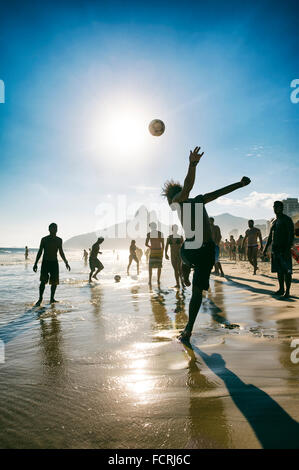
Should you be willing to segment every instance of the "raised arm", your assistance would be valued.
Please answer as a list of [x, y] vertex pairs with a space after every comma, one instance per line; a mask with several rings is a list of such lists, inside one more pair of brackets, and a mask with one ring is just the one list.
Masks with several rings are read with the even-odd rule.
[[198, 163], [202, 157], [205, 152], [199, 153], [200, 147], [196, 147], [193, 151], [190, 150], [188, 171], [184, 181], [183, 189], [175, 196], [172, 202], [175, 203], [183, 202], [187, 200], [192, 189], [194, 185], [196, 172], [196, 167]]
[[41, 239], [40, 245], [36, 258], [33, 268], [33, 271], [36, 272], [37, 270], [37, 265], [40, 258], [42, 254], [44, 248], [43, 243], [43, 239]]
[[216, 199], [227, 194], [232, 192], [240, 188], [248, 185], [251, 181], [248, 177], [244, 176], [239, 182], [232, 184], [210, 193], [206, 193], [204, 196], [204, 204], [211, 202]]
[[64, 253], [62, 246], [62, 241], [61, 239], [61, 243], [59, 247], [59, 253], [62, 259], [65, 263], [67, 269], [70, 271], [71, 268], [70, 267]]

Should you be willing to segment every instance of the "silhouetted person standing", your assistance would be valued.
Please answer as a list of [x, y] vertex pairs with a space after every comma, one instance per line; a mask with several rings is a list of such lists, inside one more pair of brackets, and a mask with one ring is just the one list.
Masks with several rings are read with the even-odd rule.
[[[189, 275], [192, 267], [194, 271], [192, 286], [192, 294], [189, 306], [189, 320], [184, 330], [180, 336], [180, 340], [188, 342], [192, 333], [193, 326], [202, 302], [202, 290], [209, 290], [209, 281], [211, 270], [215, 262], [215, 245], [212, 238], [211, 229], [208, 215], [204, 205], [218, 198], [250, 183], [250, 179], [244, 176], [241, 181], [230, 185], [210, 193], [199, 195], [194, 198], [189, 198], [189, 195], [194, 185], [196, 172], [196, 167], [203, 154], [199, 154], [200, 147], [195, 147], [194, 151], [190, 151], [188, 172], [185, 178], [183, 187], [182, 185], [173, 181], [167, 181], [164, 185], [162, 194], [166, 197], [172, 210], [176, 210], [183, 226], [186, 237], [185, 241], [181, 249], [181, 255], [183, 263], [182, 270], [185, 284], [190, 286]], [[195, 240], [200, 239], [201, 232], [203, 235], [203, 244], [198, 248], [192, 248], [191, 246]], [[197, 209], [200, 211], [201, 206], [203, 211], [202, 217], [196, 217]], [[185, 217], [185, 208], [186, 210], [186, 220]]]
[[152, 281], [152, 269], [157, 267], [157, 281], [159, 287], [160, 281], [162, 266], [162, 262], [164, 249], [164, 238], [162, 233], [157, 230], [157, 223], [153, 222], [149, 224], [151, 231], [147, 235], [145, 245], [150, 249], [149, 258], [149, 284], [151, 287]]
[[136, 262], [137, 266], [137, 274], [139, 274], [139, 260], [137, 254], [136, 240], [132, 240], [130, 246], [129, 251], [130, 249], [129, 259], [129, 263], [127, 269], [127, 275], [129, 275], [129, 271], [131, 264], [133, 260]]
[[85, 248], [83, 254], [84, 264], [87, 265], [88, 255], [88, 253], [86, 249]]
[[248, 223], [249, 229], [246, 230], [244, 239], [242, 244], [243, 250], [247, 239], [248, 248], [247, 249], [247, 254], [248, 260], [252, 266], [253, 266], [254, 270], [253, 274], [255, 275], [258, 268], [257, 264], [258, 244], [257, 242], [259, 238], [261, 252], [263, 251], [263, 247], [262, 236], [260, 229], [254, 227], [254, 221], [249, 219]]
[[29, 255], [29, 251], [28, 246], [25, 246], [25, 260], [28, 260]]
[[219, 260], [220, 250], [221, 234], [220, 227], [214, 224], [214, 218], [210, 216], [210, 220], [209, 218], [211, 228], [212, 238], [215, 244], [215, 275], [219, 276], [219, 271], [220, 273], [223, 278], [224, 274], [221, 264]]
[[[99, 251], [100, 249], [100, 244], [102, 244], [104, 240], [104, 238], [103, 237], [99, 237], [97, 241], [92, 245], [92, 248], [90, 252], [89, 262], [90, 266], [89, 283], [91, 283], [91, 278], [93, 278], [97, 280], [97, 275], [100, 271], [104, 269], [104, 267], [100, 260], [97, 258], [98, 254], [102, 254], [103, 253]], [[97, 271], [94, 273], [95, 269]]]
[[182, 262], [180, 254], [180, 250], [184, 240], [182, 236], [178, 234], [178, 227], [175, 223], [172, 227], [172, 233], [168, 236], [165, 249], [165, 258], [169, 261], [168, 250], [169, 245], [170, 247], [171, 261], [175, 276], [176, 282], [176, 288], [180, 288], [180, 280], [182, 275], [181, 268]]
[[236, 261], [236, 242], [233, 235], [231, 235], [230, 238], [229, 246], [230, 260], [232, 260]]
[[269, 246], [272, 242], [271, 265], [271, 272], [277, 273], [279, 284], [279, 290], [274, 294], [283, 296], [285, 299], [289, 298], [292, 278], [292, 261], [291, 250], [294, 239], [294, 223], [290, 217], [283, 213], [283, 203], [280, 201], [275, 201], [273, 208], [277, 218], [273, 222], [267, 242], [263, 254], [265, 257]]
[[51, 294], [50, 303], [56, 302], [55, 297], [55, 293], [57, 286], [59, 283], [59, 266], [57, 256], [58, 251], [65, 264], [67, 269], [70, 271], [70, 267], [64, 253], [62, 246], [62, 239], [56, 236], [57, 230], [58, 228], [56, 223], [51, 223], [49, 226], [50, 235], [46, 236], [41, 239], [40, 246], [33, 269], [34, 272], [37, 272], [37, 264], [43, 252], [43, 257], [41, 266], [39, 296], [39, 299], [35, 306], [39, 306], [42, 302], [45, 286], [48, 282], [51, 286]]

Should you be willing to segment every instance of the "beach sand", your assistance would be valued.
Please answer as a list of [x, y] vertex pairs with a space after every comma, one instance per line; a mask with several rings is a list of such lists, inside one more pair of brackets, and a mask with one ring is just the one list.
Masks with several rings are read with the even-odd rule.
[[[68, 255], [72, 270], [69, 274], [61, 262], [61, 281], [56, 298], [61, 301], [53, 308], [48, 303], [50, 288], [46, 289], [44, 307], [32, 308], [38, 296], [38, 275], [32, 272], [32, 261], [0, 265], [0, 337], [5, 344], [5, 362], [0, 365], [0, 448], [169, 448], [299, 448], [299, 364], [291, 361], [291, 340], [299, 337], [299, 269], [294, 273], [293, 296], [289, 301], [280, 301], [270, 294], [277, 289], [275, 275], [270, 274], [269, 263], [260, 263], [259, 275], [253, 276], [247, 262], [223, 262], [226, 278], [211, 276], [211, 289], [206, 295], [195, 325], [190, 348], [182, 344], [175, 338], [186, 323], [190, 296], [190, 287], [183, 292], [170, 287], [175, 283], [170, 262], [164, 260], [161, 289], [157, 289], [155, 275], [151, 291], [147, 284], [147, 269], [144, 262], [140, 277], [135, 276], [136, 267], [132, 264], [130, 277], [125, 276], [127, 253], [122, 253], [119, 261], [110, 253], [104, 253], [101, 259], [106, 267], [97, 283], [88, 286], [88, 268], [83, 265], [81, 252]], [[113, 281], [115, 273], [122, 276], [120, 284]]]

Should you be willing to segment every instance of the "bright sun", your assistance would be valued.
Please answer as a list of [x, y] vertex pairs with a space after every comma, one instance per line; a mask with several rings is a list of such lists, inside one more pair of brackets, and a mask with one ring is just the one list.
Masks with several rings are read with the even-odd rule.
[[118, 163], [121, 165], [121, 157], [125, 157], [126, 161], [137, 162], [140, 157], [148, 148], [150, 141], [154, 138], [149, 134], [148, 125], [150, 121], [149, 114], [140, 106], [129, 103], [121, 103], [113, 101], [107, 105], [102, 107], [100, 112], [93, 121], [93, 127], [91, 131], [91, 144], [95, 153], [99, 156], [108, 159], [117, 158]]

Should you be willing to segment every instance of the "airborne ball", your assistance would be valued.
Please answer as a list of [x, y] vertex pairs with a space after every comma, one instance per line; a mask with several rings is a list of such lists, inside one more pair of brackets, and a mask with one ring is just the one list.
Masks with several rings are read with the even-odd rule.
[[119, 282], [121, 280], [121, 276], [119, 275], [115, 275], [114, 278], [115, 282]]
[[160, 136], [164, 133], [165, 129], [165, 125], [163, 121], [159, 119], [155, 119], [151, 121], [149, 125], [149, 129], [150, 133], [154, 136]]

